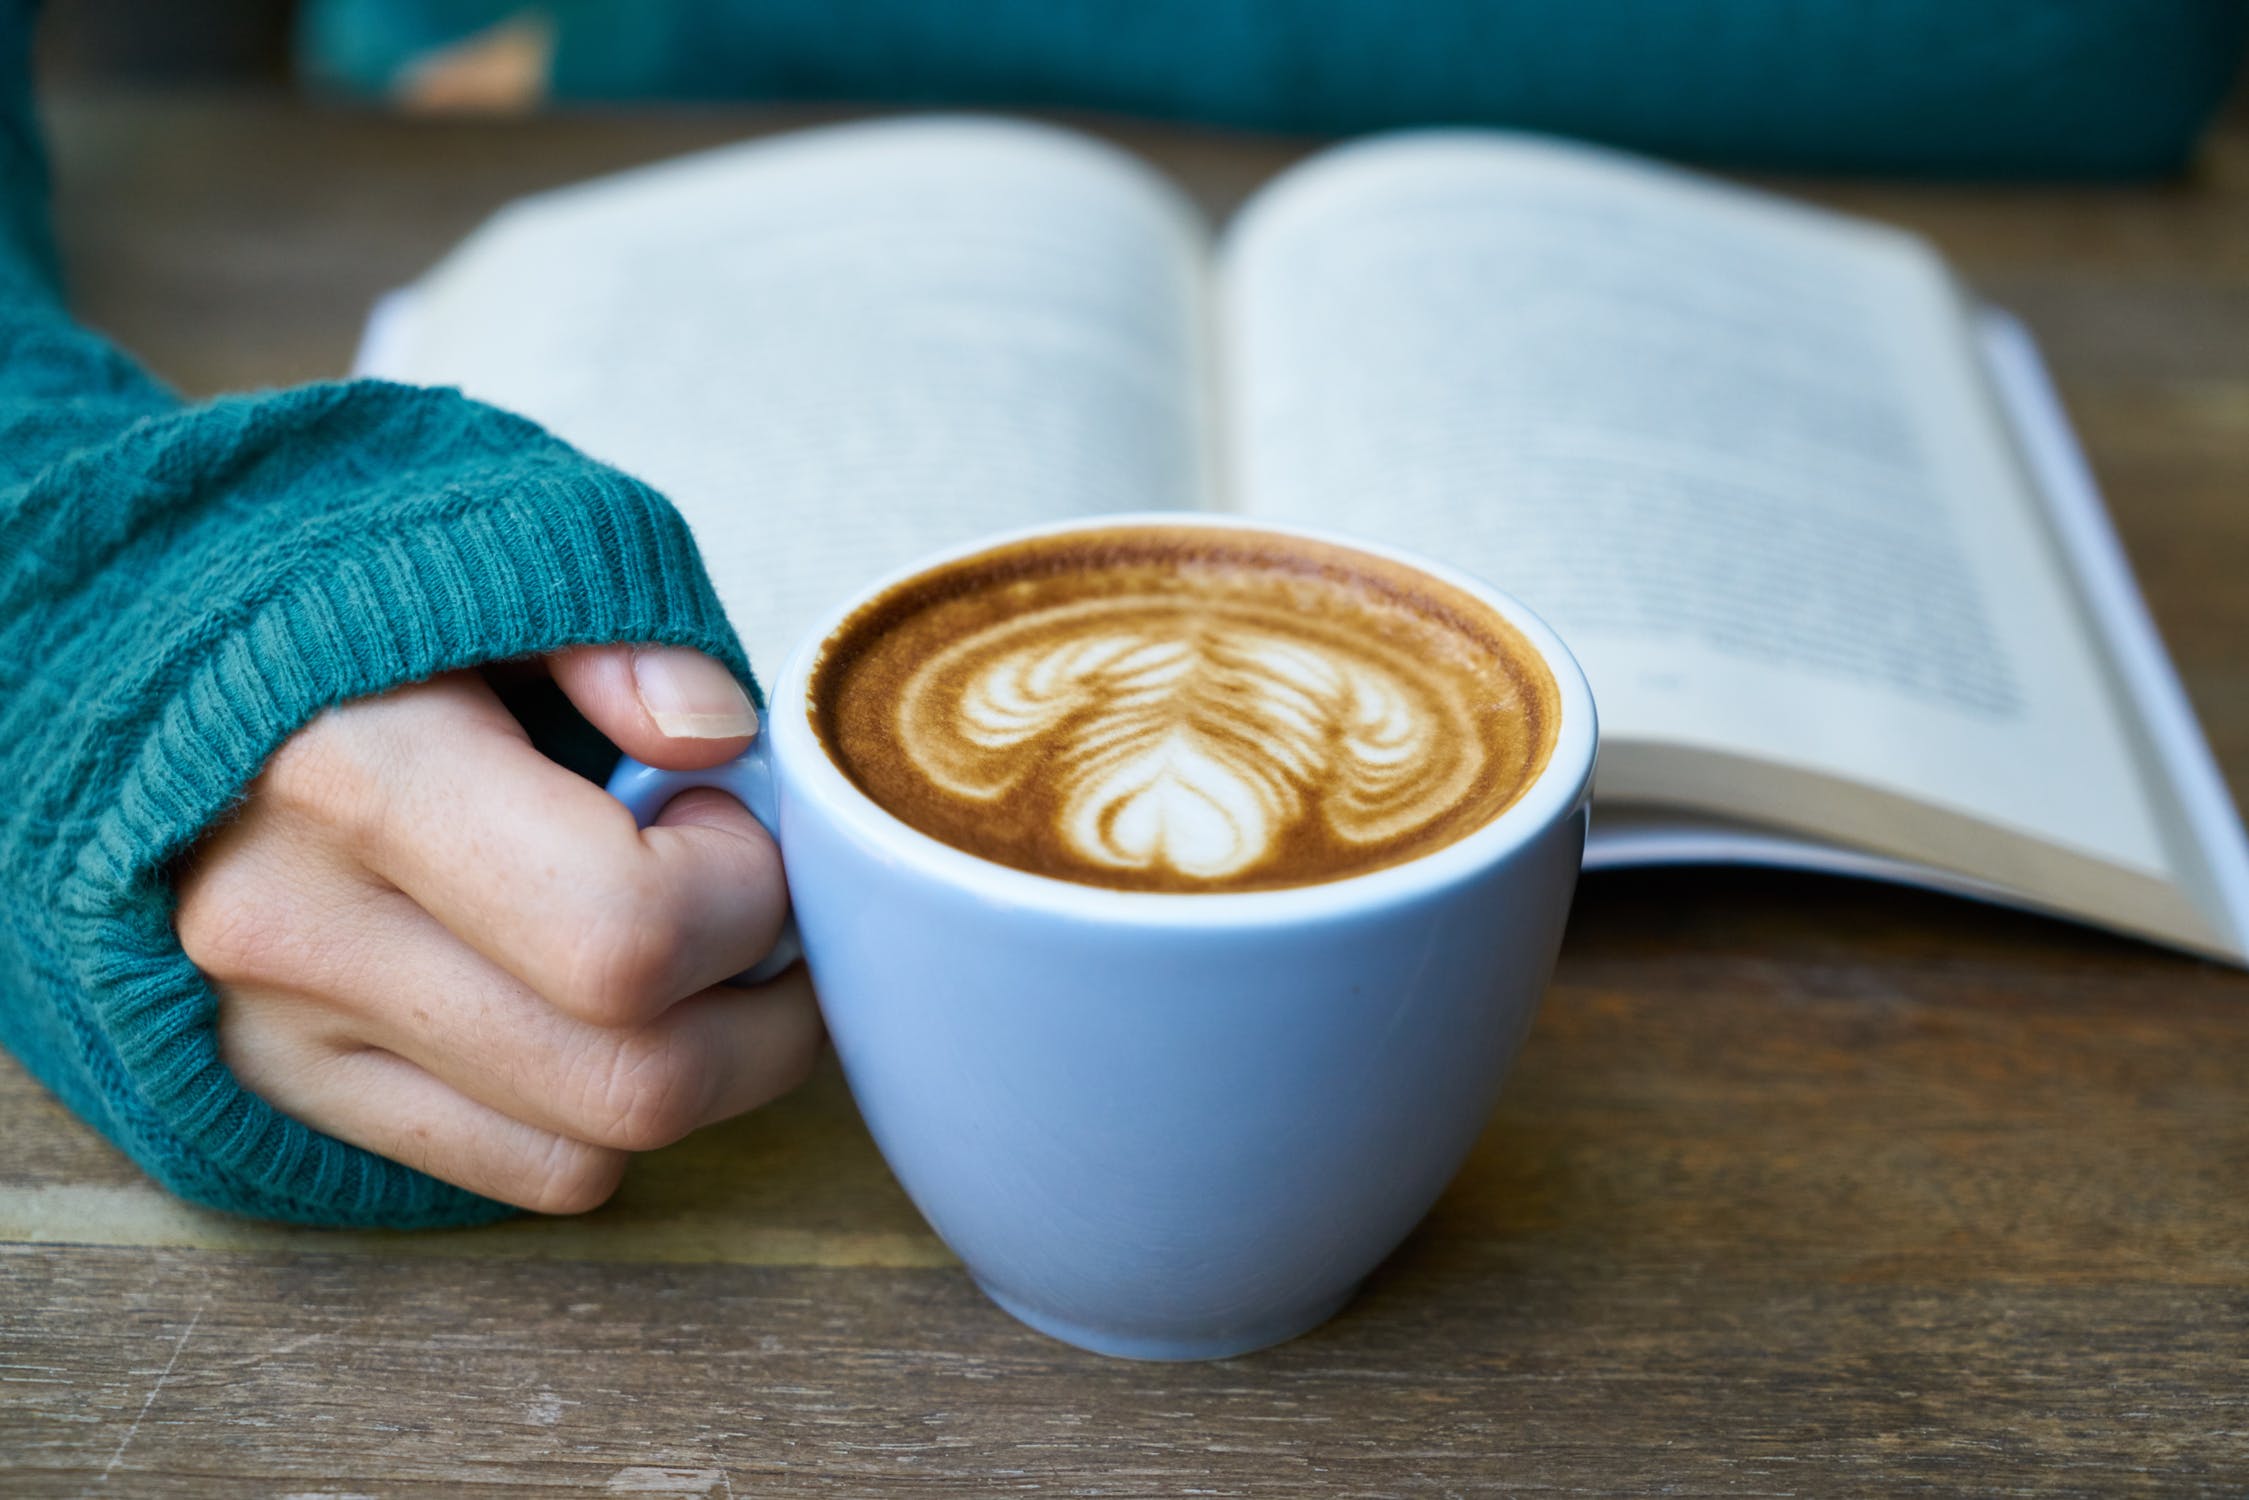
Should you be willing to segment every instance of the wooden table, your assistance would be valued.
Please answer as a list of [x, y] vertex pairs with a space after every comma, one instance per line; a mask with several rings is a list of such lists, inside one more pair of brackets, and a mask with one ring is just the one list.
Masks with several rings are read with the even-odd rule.
[[[2096, 934], [1917, 894], [1809, 877], [1673, 872], [1589, 880], [1552, 993], [1503, 1104], [1459, 1182], [1347, 1313], [1306, 1339], [1250, 1358], [1187, 1368], [1109, 1362], [1043, 1339], [988, 1306], [921, 1223], [876, 1156], [832, 1067], [791, 1100], [643, 1160], [615, 1204], [586, 1218], [417, 1237], [280, 1231], [179, 1207], [3, 1061], [0, 1084], [0, 1493], [447, 1496], [489, 1490], [771, 1496], [1035, 1491], [1081, 1495], [1451, 1496], [1518, 1491], [1835, 1495], [1930, 1490], [2055, 1494], [2249, 1491], [2249, 977]], [[266, 102], [74, 98], [53, 107], [65, 236], [85, 312], [192, 392], [338, 372], [370, 296], [407, 278], [511, 194], [785, 123], [754, 112], [506, 125], [409, 125]], [[2249, 790], [2249, 131], [2238, 115], [2190, 182], [2105, 190], [1787, 185], [1933, 234], [1979, 287], [2025, 316], [2045, 343], [2159, 618], [2238, 796]], [[1221, 212], [1295, 148], [1152, 131], [1131, 135]]]

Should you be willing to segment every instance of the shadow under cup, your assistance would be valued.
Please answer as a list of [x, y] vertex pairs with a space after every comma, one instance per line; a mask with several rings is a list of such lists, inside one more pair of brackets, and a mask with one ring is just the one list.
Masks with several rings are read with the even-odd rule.
[[[1551, 972], [1581, 860], [1596, 736], [1592, 698], [1568, 650], [1523, 606], [1470, 577], [1391, 550], [1292, 527], [1149, 515], [1102, 519], [987, 540], [880, 581], [813, 631], [778, 679], [765, 732], [747, 757], [712, 773], [659, 773], [627, 763], [611, 786], [645, 821], [689, 785], [736, 790], [780, 840], [803, 955], [850, 1086], [878, 1146], [914, 1202], [994, 1302], [1038, 1330], [1099, 1353], [1149, 1359], [1216, 1359], [1280, 1342], [1324, 1322], [1428, 1210], [1481, 1132]], [[1542, 769], [1489, 821], [1401, 862], [1312, 884], [1201, 894], [1111, 888], [1009, 868], [921, 833], [863, 793], [823, 747], [807, 697], [826, 643], [863, 607], [914, 580], [1035, 539], [1123, 529], [1255, 539], [1259, 546], [1341, 549], [1429, 577], [1504, 621], [1552, 675], [1557, 721]]]

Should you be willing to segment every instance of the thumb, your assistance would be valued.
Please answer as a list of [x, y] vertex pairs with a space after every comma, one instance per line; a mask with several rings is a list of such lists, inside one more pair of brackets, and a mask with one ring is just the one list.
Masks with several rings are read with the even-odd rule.
[[721, 764], [744, 751], [755, 737], [756, 719], [748, 694], [725, 666], [707, 655], [686, 648], [663, 646], [592, 646], [557, 653], [548, 660], [556, 684], [588, 722], [628, 754], [649, 765], [672, 770], [697, 770]]

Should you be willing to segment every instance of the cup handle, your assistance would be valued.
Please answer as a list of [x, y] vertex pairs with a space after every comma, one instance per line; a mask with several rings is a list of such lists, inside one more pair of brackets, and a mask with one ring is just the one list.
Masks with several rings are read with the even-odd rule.
[[[778, 839], [777, 808], [769, 743], [761, 723], [759, 735], [744, 754], [722, 765], [692, 772], [653, 768], [628, 756], [621, 760], [607, 785], [607, 791], [632, 813], [640, 827], [647, 827], [671, 799], [690, 789], [710, 788], [738, 798], [768, 833]], [[760, 984], [779, 975], [803, 955], [793, 913], [764, 960], [728, 982], [739, 985]]]

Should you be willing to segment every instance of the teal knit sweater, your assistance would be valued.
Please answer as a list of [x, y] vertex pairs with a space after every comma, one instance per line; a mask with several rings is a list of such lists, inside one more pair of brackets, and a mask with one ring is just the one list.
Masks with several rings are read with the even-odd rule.
[[0, 0], [0, 761], [10, 793], [0, 804], [0, 1040], [65, 1103], [174, 1191], [205, 1204], [266, 1217], [325, 1224], [420, 1226], [489, 1220], [506, 1209], [300, 1125], [239, 1086], [217, 1054], [214, 996], [173, 932], [168, 866], [235, 805], [272, 751], [323, 708], [451, 669], [583, 643], [638, 641], [689, 645], [724, 659], [747, 683], [748, 669], [677, 512], [644, 485], [591, 461], [527, 422], [447, 392], [357, 380], [187, 404], [65, 312], [45, 222], [45, 179], [27, 96], [32, 0]]

